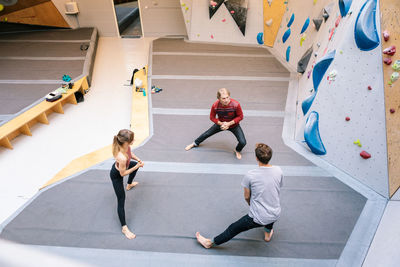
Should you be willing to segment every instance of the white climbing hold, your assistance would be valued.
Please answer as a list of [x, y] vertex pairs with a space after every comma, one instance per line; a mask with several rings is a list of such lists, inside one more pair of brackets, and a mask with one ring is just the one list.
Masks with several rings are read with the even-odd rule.
[[333, 70], [329, 73], [328, 78], [329, 76], [329, 81], [335, 81], [337, 74], [337, 70]]
[[269, 5], [270, 7], [272, 3], [272, 0], [267, 0]]
[[273, 22], [273, 19], [272, 18], [268, 20], [264, 23], [268, 26], [271, 26]]

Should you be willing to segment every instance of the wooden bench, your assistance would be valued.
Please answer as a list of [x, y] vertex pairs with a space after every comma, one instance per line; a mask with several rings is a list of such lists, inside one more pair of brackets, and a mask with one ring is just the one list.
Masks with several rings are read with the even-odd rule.
[[77, 101], [75, 97], [75, 92], [79, 91], [85, 94], [89, 88], [86, 76], [75, 82], [73, 88], [68, 90], [66, 94], [63, 94], [62, 98], [54, 102], [48, 102], [45, 100], [21, 114], [20, 115], [1, 126], [0, 127], [0, 146], [7, 147], [5, 148], [13, 149], [11, 142], [13, 139], [22, 134], [30, 136], [32, 135], [31, 128], [35, 123], [49, 124], [47, 116], [54, 112], [62, 114], [64, 113], [63, 106], [67, 103], [76, 105]]

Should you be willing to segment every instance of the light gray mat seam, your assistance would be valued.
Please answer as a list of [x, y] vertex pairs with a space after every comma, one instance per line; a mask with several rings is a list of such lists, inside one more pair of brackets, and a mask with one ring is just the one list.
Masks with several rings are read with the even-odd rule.
[[[207, 109], [183, 109], [161, 108], [153, 108], [152, 110], [153, 114], [166, 115], [209, 115], [211, 110]], [[284, 117], [285, 114], [284, 111], [276, 111], [256, 110], [243, 110], [243, 112], [244, 116], [259, 117]]]
[[[194, 173], [217, 174], [233, 174], [244, 175], [248, 171], [257, 167], [257, 164], [225, 164], [203, 163], [192, 163], [170, 162], [162, 162], [146, 161], [142, 171], [149, 172], [163, 172], [186, 173]], [[284, 176], [300, 176], [323, 177], [332, 177], [331, 174], [318, 167], [310, 166], [284, 166], [280, 165], [283, 172]], [[109, 170], [111, 166], [114, 161], [109, 161], [106, 163], [97, 165], [97, 167], [91, 169], [105, 170]]]
[[20, 245], [34, 248], [43, 251], [49, 251], [58, 255], [77, 260], [82, 260], [88, 264], [92, 264], [96, 266], [108, 266], [112, 265], [125, 266], [132, 266], [132, 258], [138, 266], [219, 266], [249, 266], [250, 263], [253, 266], [287, 266], [310, 267], [314, 266], [322, 267], [335, 266], [337, 260], [317, 260], [311, 259], [259, 257], [241, 256], [200, 255], [196, 254], [157, 252], [122, 250], [83, 248], [62, 247], [30, 245]]
[[252, 81], [289, 81], [290, 77], [259, 77], [253, 76], [255, 77], [249, 76], [210, 76], [206, 75], [204, 76], [182, 75], [152, 75], [151, 77], [154, 79], [163, 79], [184, 80], [231, 80]]
[[212, 53], [198, 52], [200, 53], [192, 52], [153, 52], [153, 55], [163, 55], [167, 56], [171, 55], [191, 56], [204, 56], [223, 57], [244, 57], [248, 58], [249, 57], [268, 58], [272, 58], [273, 56], [269, 54], [262, 55], [264, 54], [247, 54], [221, 53]]
[[15, 42], [25, 43], [29, 42], [40, 43], [47, 43], [45, 42], [54, 43], [75, 43], [90, 42], [90, 40], [54, 40], [19, 40], [11, 40], [13, 39], [5, 40], [1, 40], [0, 38], [0, 42], [6, 43]]
[[337, 267], [358, 266], [362, 266], [363, 263], [367, 255], [370, 246], [374, 237], [383, 215], [388, 201], [381, 199], [375, 200], [368, 200], [364, 207], [350, 236], [345, 246], [339, 259], [338, 260]]
[[25, 57], [12, 56], [8, 57], [0, 57], [0, 60], [38, 60], [36, 61], [43, 60], [48, 60], [65, 61], [84, 60], [85, 60], [85, 57]]

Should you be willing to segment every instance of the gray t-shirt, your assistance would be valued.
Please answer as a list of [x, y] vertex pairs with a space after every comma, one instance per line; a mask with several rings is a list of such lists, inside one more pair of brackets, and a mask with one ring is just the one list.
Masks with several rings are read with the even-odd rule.
[[277, 166], [272, 166], [270, 167], [260, 167], [249, 171], [244, 177], [241, 183], [243, 187], [250, 189], [251, 192], [249, 216], [257, 223], [261, 225], [266, 225], [276, 221], [279, 218], [281, 210], [280, 201], [280, 189], [282, 186], [283, 174], [281, 168]]

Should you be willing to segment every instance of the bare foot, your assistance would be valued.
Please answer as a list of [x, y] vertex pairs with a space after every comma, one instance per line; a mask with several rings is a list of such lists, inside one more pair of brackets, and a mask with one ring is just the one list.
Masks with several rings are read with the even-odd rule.
[[266, 232], [265, 231], [265, 236], [264, 240], [267, 242], [269, 242], [271, 240], [273, 233], [273, 228], [270, 233]]
[[241, 153], [235, 150], [236, 158], [240, 160], [242, 157]]
[[195, 144], [193, 143], [190, 144], [185, 147], [186, 152], [187, 151], [193, 148], [194, 146], [195, 148]]
[[200, 234], [199, 232], [196, 232], [196, 236], [197, 240], [203, 247], [208, 249], [212, 247], [212, 241], [209, 239], [207, 239], [201, 235]]
[[126, 225], [122, 227], [122, 233], [129, 239], [133, 239], [137, 236], [129, 230], [129, 229]]
[[127, 184], [126, 189], [127, 191], [131, 190], [131, 189], [139, 184], [138, 182], [134, 182], [130, 184]]

